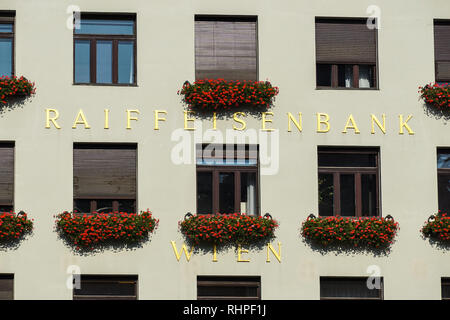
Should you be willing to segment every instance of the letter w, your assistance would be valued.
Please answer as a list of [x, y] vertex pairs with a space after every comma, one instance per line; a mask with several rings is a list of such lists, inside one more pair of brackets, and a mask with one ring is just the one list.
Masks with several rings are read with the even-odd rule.
[[186, 246], [184, 242], [183, 244], [180, 252], [178, 252], [175, 241], [171, 241], [172, 246], [177, 260], [179, 262], [183, 252], [185, 253], [187, 261], [189, 262], [193, 252], [194, 248], [193, 246], [190, 251], [189, 254]]

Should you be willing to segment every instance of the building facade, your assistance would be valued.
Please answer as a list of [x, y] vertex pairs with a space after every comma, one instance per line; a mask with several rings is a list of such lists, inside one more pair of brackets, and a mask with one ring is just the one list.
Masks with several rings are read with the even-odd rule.
[[[17, 248], [0, 251], [0, 271], [4, 296], [16, 299], [74, 299], [97, 293], [149, 300], [168, 299], [198, 299], [229, 294], [219, 289], [221, 282], [237, 289], [229, 295], [288, 300], [338, 297], [340, 285], [365, 297], [362, 287], [369, 276], [381, 277], [381, 287], [370, 292], [370, 298], [399, 299], [440, 299], [445, 297], [446, 279], [450, 274], [448, 252], [421, 237], [420, 229], [431, 214], [448, 209], [450, 200], [448, 171], [450, 142], [448, 116], [431, 112], [420, 98], [418, 87], [433, 81], [445, 82], [450, 52], [441, 44], [450, 41], [446, 28], [450, 19], [450, 4], [445, 0], [421, 1], [350, 0], [345, 2], [292, 0], [274, 1], [130, 1], [3, 0], [0, 6], [0, 70], [3, 75], [24, 76], [36, 83], [36, 94], [21, 103], [3, 105], [0, 121], [4, 176], [13, 176], [12, 182], [4, 178], [3, 210], [25, 211], [34, 221], [34, 231]], [[148, 242], [131, 250], [108, 250], [82, 256], [69, 248], [54, 230], [55, 216], [65, 210], [89, 212], [103, 209], [126, 211], [151, 210], [160, 223]], [[178, 228], [186, 213], [243, 212], [254, 215], [270, 214], [279, 224], [270, 248], [229, 248], [216, 253], [195, 249], [188, 260], [181, 248], [186, 241]], [[332, 252], [314, 249], [302, 240], [301, 225], [310, 214], [330, 216], [392, 216], [401, 227], [388, 254], [380, 255], [364, 252]], [[178, 93], [184, 82], [207, 78], [262, 81], [268, 80], [280, 90], [272, 107], [265, 112], [229, 111], [216, 117], [188, 112]], [[217, 142], [227, 145], [256, 145], [256, 153], [248, 152], [242, 159], [237, 156], [229, 167], [205, 163], [198, 155], [204, 145]], [[82, 290], [70, 286], [72, 274], [81, 274]], [[98, 282], [109, 283], [107, 293], [100, 290]]]

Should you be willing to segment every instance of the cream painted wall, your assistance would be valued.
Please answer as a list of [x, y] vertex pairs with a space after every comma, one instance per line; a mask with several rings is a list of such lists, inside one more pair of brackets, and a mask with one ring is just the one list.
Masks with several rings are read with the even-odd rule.
[[[2, 0], [0, 10], [16, 10], [16, 73], [37, 82], [37, 95], [23, 107], [3, 113], [0, 118], [0, 140], [16, 141], [15, 194], [16, 210], [26, 210], [35, 220], [35, 233], [15, 251], [0, 252], [0, 273], [15, 273], [15, 299], [72, 299], [72, 292], [66, 288], [67, 266], [78, 265], [85, 274], [139, 274], [139, 299], [196, 299], [196, 275], [262, 275], [262, 299], [319, 299], [319, 276], [365, 276], [368, 265], [378, 265], [385, 282], [384, 299], [440, 299], [440, 277], [450, 276], [449, 256], [420, 238], [419, 230], [428, 216], [437, 210], [436, 146], [450, 146], [449, 122], [426, 115], [417, 93], [418, 86], [434, 80], [433, 18], [450, 18], [450, 4], [445, 0], [420, 1], [356, 0], [337, 1], [277, 0], [216, 1], [134, 0], [122, 1]], [[247, 255], [251, 262], [238, 264], [234, 250], [220, 254], [214, 264], [211, 255], [194, 254], [190, 261], [176, 260], [169, 241], [176, 240], [179, 249], [183, 239], [177, 230], [177, 224], [188, 211], [195, 212], [195, 164], [174, 165], [170, 157], [175, 142], [171, 141], [172, 132], [183, 127], [183, 107], [176, 93], [185, 80], [194, 80], [194, 14], [258, 15], [259, 77], [281, 87], [276, 101], [272, 127], [279, 129], [280, 167], [278, 174], [261, 176], [261, 213], [270, 212], [281, 224], [274, 244], [282, 242], [282, 261], [265, 262], [267, 251], [253, 251]], [[151, 209], [160, 220], [160, 227], [144, 247], [133, 251], [107, 252], [87, 257], [75, 255], [58, 239], [53, 227], [55, 214], [72, 208], [72, 142], [134, 142], [138, 144], [138, 209]], [[317, 213], [317, 145], [379, 146], [381, 151], [381, 204], [383, 215], [392, 214], [402, 228], [388, 257], [375, 257], [369, 254], [319, 254], [304, 244], [299, 236], [300, 224], [311, 213]], [[83, 11], [102, 12], [137, 12], [137, 87], [72, 86], [73, 37], [65, 22], [71, 17], [65, 10], [74, 3]], [[379, 75], [380, 91], [315, 90], [314, 16], [365, 17], [368, 5], [378, 5], [381, 11], [381, 28], [378, 34]], [[45, 108], [59, 109], [61, 130], [45, 128]], [[303, 114], [303, 132], [287, 132], [287, 112]], [[370, 133], [370, 113], [387, 118], [387, 133]], [[328, 113], [331, 117], [329, 133], [316, 133], [316, 112]], [[409, 123], [416, 134], [399, 135], [398, 114], [413, 115]], [[84, 111], [92, 129], [70, 128], [80, 107]], [[353, 114], [361, 131], [360, 135], [342, 133], [348, 114]], [[139, 121], [132, 121], [133, 130], [126, 130], [126, 109], [140, 109]], [[154, 130], [153, 112], [157, 109], [167, 111], [167, 122], [161, 122], [159, 131]], [[103, 129], [103, 108], [110, 108], [110, 129]], [[248, 129], [258, 129], [261, 125], [258, 119], [246, 116]], [[218, 121], [218, 130], [231, 129], [234, 121]], [[211, 128], [211, 123], [205, 120], [204, 127]]]

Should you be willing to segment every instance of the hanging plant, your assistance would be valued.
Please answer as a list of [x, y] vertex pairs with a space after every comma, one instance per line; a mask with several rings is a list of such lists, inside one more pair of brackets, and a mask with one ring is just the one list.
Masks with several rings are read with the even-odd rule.
[[179, 227], [180, 231], [186, 238], [190, 242], [194, 244], [204, 243], [219, 244], [243, 244], [247, 245], [269, 240], [273, 238], [275, 230], [279, 224], [268, 215], [264, 217], [258, 216], [252, 216], [236, 213], [233, 214], [199, 215], [193, 215], [187, 214], [184, 220], [179, 222]]
[[95, 213], [91, 215], [72, 213], [66, 211], [56, 216], [56, 230], [61, 236], [78, 250], [86, 249], [91, 250], [106, 245], [131, 245], [139, 243], [147, 239], [150, 234], [157, 228], [159, 221], [153, 217], [150, 211], [144, 211], [139, 214], [135, 213], [123, 213], [119, 212], [109, 213]]
[[387, 248], [392, 244], [399, 227], [398, 223], [394, 221], [391, 216], [384, 217], [363, 217], [357, 218], [336, 216], [328, 217], [317, 217], [310, 215], [302, 225], [301, 232], [302, 236], [307, 240], [324, 247], [329, 247], [333, 246], [370, 249]]
[[438, 213], [429, 217], [427, 222], [424, 225], [421, 230], [421, 232], [425, 238], [429, 238], [437, 241], [443, 243], [450, 244], [450, 218], [447, 213], [443, 213], [439, 211]]
[[35, 84], [31, 82], [22, 76], [21, 77], [11, 76], [13, 77], [2, 76], [0, 79], [0, 104], [6, 104], [9, 100], [13, 98], [28, 97], [34, 94], [36, 90], [35, 88]]
[[7, 212], [0, 214], [0, 243], [4, 244], [13, 241], [19, 240], [27, 234], [31, 233], [33, 229], [33, 221], [28, 219], [27, 213], [21, 212], [17, 214], [12, 212], [6, 213]]
[[435, 83], [431, 83], [419, 88], [419, 92], [421, 95], [421, 97], [427, 105], [436, 108], [441, 111], [450, 110], [450, 88], [447, 83], [442, 85]]
[[269, 81], [230, 81], [222, 79], [214, 80], [210, 79], [196, 81], [192, 84], [186, 81], [179, 92], [177, 93], [183, 97], [183, 102], [189, 106], [193, 110], [211, 111], [230, 110], [244, 107], [248, 107], [256, 109], [260, 108], [263, 110], [267, 109], [273, 104], [274, 98], [279, 92], [278, 88], [273, 86]]

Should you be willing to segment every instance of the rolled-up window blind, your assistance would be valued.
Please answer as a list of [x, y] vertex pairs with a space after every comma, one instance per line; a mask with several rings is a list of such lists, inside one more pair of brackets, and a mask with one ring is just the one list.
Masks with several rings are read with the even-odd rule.
[[14, 144], [0, 144], [0, 205], [12, 206], [14, 198]]
[[442, 82], [446, 81], [450, 82], [450, 21], [442, 22], [444, 21], [435, 21], [434, 28], [435, 57], [436, 81]]
[[101, 146], [89, 145], [75, 145], [74, 150], [73, 166], [74, 176], [74, 198], [99, 199], [103, 198], [126, 199], [136, 199], [136, 147], [132, 145], [124, 145], [120, 146], [108, 145]]
[[377, 56], [377, 38], [376, 29], [370, 30], [366, 24], [366, 19], [326, 19], [318, 18], [316, 21], [316, 63], [339, 64], [376, 64]]
[[195, 53], [196, 79], [215, 79], [222, 78], [226, 80], [257, 80], [257, 31], [256, 18], [216, 18], [196, 17], [195, 24]]

